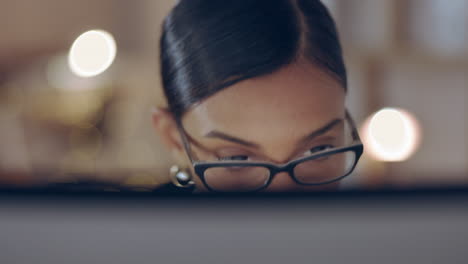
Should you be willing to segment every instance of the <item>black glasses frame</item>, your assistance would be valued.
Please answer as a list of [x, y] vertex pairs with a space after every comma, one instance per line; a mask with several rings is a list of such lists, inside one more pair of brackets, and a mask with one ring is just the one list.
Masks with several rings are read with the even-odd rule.
[[[197, 175], [207, 189], [213, 192], [221, 192], [210, 187], [205, 178], [205, 171], [211, 168], [224, 167], [263, 167], [269, 170], [269, 177], [265, 184], [257, 189], [251, 190], [252, 192], [259, 191], [268, 187], [278, 173], [283, 172], [287, 172], [294, 182], [300, 185], [315, 186], [329, 184], [340, 180], [351, 174], [354, 170], [364, 150], [364, 148], [359, 136], [356, 126], [348, 111], [346, 109], [346, 120], [350, 123], [353, 142], [350, 146], [342, 147], [324, 151], [310, 156], [297, 159], [282, 165], [277, 165], [272, 163], [262, 162], [237, 162], [233, 161], [225, 162], [207, 162], [195, 160], [192, 158], [197, 156], [192, 151], [188, 140], [191, 139], [188, 134], [184, 129], [180, 121], [177, 121], [178, 128], [181, 136], [184, 147]], [[354, 152], [355, 158], [354, 163], [348, 173], [335, 179], [317, 183], [306, 183], [302, 182], [295, 177], [294, 169], [297, 165], [307, 161], [339, 153], [347, 152], [350, 151]], [[200, 144], [194, 144], [196, 145], [203, 148]], [[195, 143], [193, 139], [191, 141]]]

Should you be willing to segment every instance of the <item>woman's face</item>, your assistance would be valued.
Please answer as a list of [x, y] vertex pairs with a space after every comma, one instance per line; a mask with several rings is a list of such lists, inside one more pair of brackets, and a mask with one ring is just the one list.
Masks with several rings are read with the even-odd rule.
[[[199, 160], [205, 161], [228, 160], [233, 159], [237, 160], [262, 161], [282, 164], [310, 153], [313, 148], [330, 145], [335, 145], [343, 141], [345, 109], [345, 92], [343, 87], [335, 80], [315, 66], [297, 63], [285, 67], [269, 75], [242, 81], [215, 94], [190, 110], [184, 115], [182, 122], [187, 134], [210, 152], [192, 145], [192, 149]], [[321, 189], [336, 189], [339, 183], [334, 183], [317, 187], [296, 184], [286, 172], [278, 173], [265, 191], [305, 191]], [[194, 177], [198, 190], [202, 191], [206, 189], [198, 177]], [[307, 137], [330, 124], [329, 129], [314, 137]], [[196, 175], [191, 164], [187, 164], [192, 170], [192, 174]]]

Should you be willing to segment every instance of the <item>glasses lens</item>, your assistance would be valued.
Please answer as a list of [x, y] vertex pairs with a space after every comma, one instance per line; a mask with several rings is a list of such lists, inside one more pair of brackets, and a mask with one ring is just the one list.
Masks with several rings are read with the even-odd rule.
[[356, 157], [355, 153], [352, 151], [346, 151], [321, 157], [314, 159], [305, 161], [296, 165], [294, 169], [294, 173], [296, 180], [302, 183], [307, 184], [318, 184], [327, 182], [335, 180], [349, 174], [352, 170], [355, 163]]
[[268, 168], [255, 166], [248, 166], [238, 167], [233, 166], [229, 167], [213, 167], [206, 170], [204, 176], [206, 184], [216, 191], [231, 192], [245, 192], [257, 190], [265, 186], [269, 180], [270, 172]]

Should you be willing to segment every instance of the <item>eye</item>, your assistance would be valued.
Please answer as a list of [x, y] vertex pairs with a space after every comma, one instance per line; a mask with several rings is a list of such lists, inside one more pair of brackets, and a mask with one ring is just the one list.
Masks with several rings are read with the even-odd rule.
[[244, 161], [249, 159], [249, 156], [245, 155], [234, 155], [236, 156], [232, 156], [218, 157], [219, 162], [220, 161]]
[[308, 155], [319, 152], [329, 149], [334, 148], [334, 146], [329, 144], [326, 144], [322, 145], [316, 146], [312, 148], [305, 152], [306, 155]]

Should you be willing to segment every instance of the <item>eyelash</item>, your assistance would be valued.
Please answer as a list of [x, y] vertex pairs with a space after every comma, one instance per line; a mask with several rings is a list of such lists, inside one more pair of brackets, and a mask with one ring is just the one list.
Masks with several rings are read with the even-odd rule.
[[[232, 156], [218, 157], [218, 160], [221, 161], [245, 161], [251, 158], [247, 155], [236, 155]], [[306, 151], [305, 153], [310, 152], [310, 153], [304, 155], [310, 155], [319, 152], [329, 149], [334, 148], [334, 146], [330, 144], [322, 144], [324, 145], [319, 145], [312, 148]]]
[[[310, 151], [312, 153], [320, 152], [325, 150], [328, 149], [334, 148], [334, 146], [330, 144], [322, 144], [324, 145], [319, 145], [312, 148], [307, 151]], [[324, 149], [320, 149], [318, 150], [313, 151], [311, 150], [316, 149], [318, 148], [322, 148]]]
[[235, 156], [218, 157], [218, 160], [221, 161], [244, 161], [249, 159], [249, 156], [247, 155], [233, 155]]

